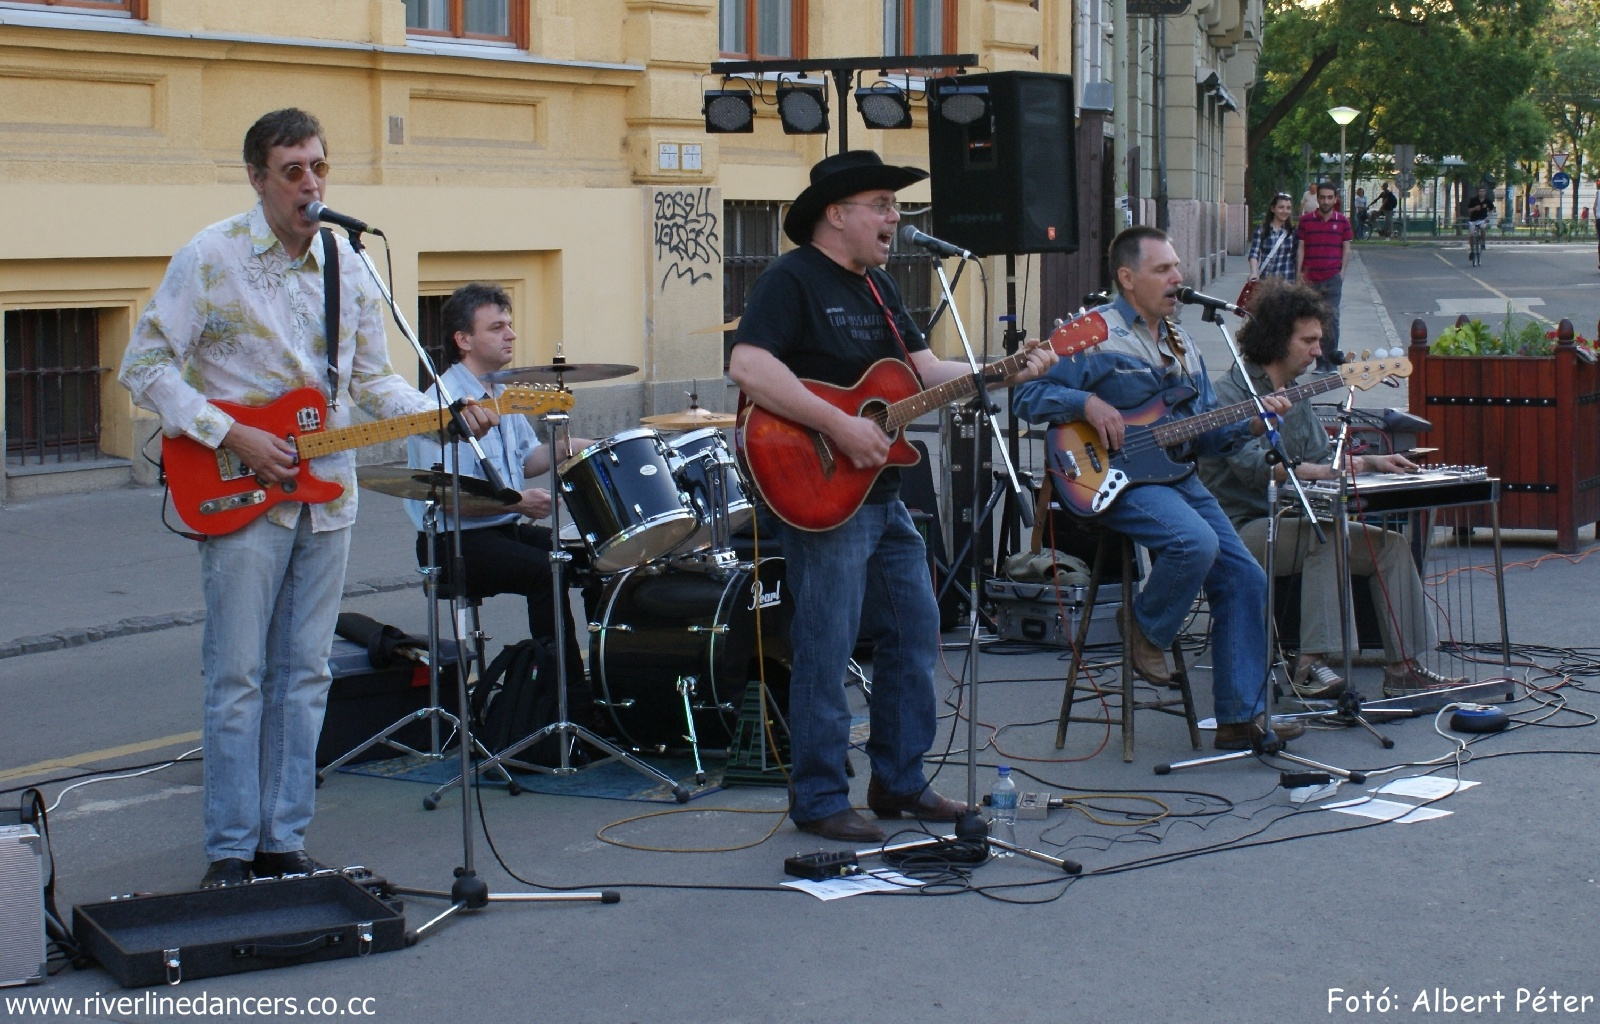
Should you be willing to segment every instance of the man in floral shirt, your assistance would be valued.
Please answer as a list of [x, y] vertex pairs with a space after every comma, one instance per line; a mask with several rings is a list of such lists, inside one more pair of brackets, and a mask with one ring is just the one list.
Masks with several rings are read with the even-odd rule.
[[[261, 200], [252, 210], [204, 229], [178, 252], [134, 332], [119, 375], [138, 405], [160, 415], [163, 431], [233, 453], [266, 485], [284, 481], [296, 474], [296, 449], [286, 439], [231, 418], [213, 400], [262, 406], [299, 387], [317, 387], [331, 398], [324, 428], [348, 425], [351, 404], [378, 418], [432, 410], [436, 406], [390, 368], [379, 297], [347, 242], [324, 235], [304, 211], [321, 197], [329, 169], [322, 127], [312, 115], [292, 108], [265, 114], [247, 131], [243, 151], [249, 180]], [[327, 663], [342, 594], [350, 534], [357, 508], [353, 452], [318, 457], [310, 467], [316, 476], [344, 485], [343, 495], [318, 505], [284, 501], [240, 530], [201, 541], [201, 570], [207, 610], [202, 652], [205, 683], [204, 748], [206, 888], [241, 883], [252, 877], [309, 872], [319, 866], [305, 854], [305, 833], [314, 812], [315, 752], [331, 677]], [[331, 240], [338, 248], [340, 310], [335, 384], [330, 371], [324, 315], [324, 246]], [[496, 419], [491, 411], [470, 405], [463, 413], [474, 433], [482, 433]]]

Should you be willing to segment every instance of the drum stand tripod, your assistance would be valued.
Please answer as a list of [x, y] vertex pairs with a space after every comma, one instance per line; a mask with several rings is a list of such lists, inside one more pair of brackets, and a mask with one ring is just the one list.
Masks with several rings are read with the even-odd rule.
[[[524, 770], [557, 775], [571, 774], [617, 760], [645, 776], [667, 784], [678, 803], [686, 803], [691, 795], [689, 789], [670, 776], [569, 719], [567, 684], [567, 646], [563, 604], [567, 599], [563, 569], [571, 556], [556, 543], [550, 553], [551, 583], [556, 599], [553, 604], [558, 704], [558, 720], [513, 743], [479, 765], [478, 771], [501, 768], [503, 763]], [[555, 412], [542, 417], [548, 428], [550, 449], [549, 487], [552, 498], [551, 519], [551, 537], [560, 537], [561, 504], [555, 498], [560, 494], [556, 454], [560, 449], [559, 441], [569, 436], [567, 428], [568, 418], [565, 413]], [[559, 765], [550, 767], [516, 760], [517, 753], [551, 735], [558, 737]], [[573, 741], [580, 741], [604, 753], [605, 757], [576, 766], [571, 760]]]
[[[473, 741], [467, 714], [459, 718], [460, 737], [458, 748], [463, 782], [462, 819], [463, 863], [454, 870], [455, 880], [449, 891], [393, 886], [395, 893], [451, 902], [449, 907], [405, 936], [409, 946], [435, 927], [459, 912], [481, 910], [491, 902], [619, 902], [620, 894], [614, 891], [557, 893], [493, 893], [475, 871], [472, 836], [472, 802], [464, 781], [470, 774]], [[469, 442], [491, 482], [502, 488], [494, 467], [466, 425], [425, 348], [421, 345], [394, 301], [393, 296], [365, 250], [358, 230], [348, 229], [350, 243], [388, 307], [401, 332], [435, 380], [441, 402], [447, 406], [458, 433]], [[466, 673], [459, 668], [456, 674], [458, 709], [468, 708]], [[452, 488], [459, 500], [459, 464], [453, 470]], [[459, 569], [459, 515], [455, 527], [454, 551]], [[457, 636], [459, 661], [462, 638]]]

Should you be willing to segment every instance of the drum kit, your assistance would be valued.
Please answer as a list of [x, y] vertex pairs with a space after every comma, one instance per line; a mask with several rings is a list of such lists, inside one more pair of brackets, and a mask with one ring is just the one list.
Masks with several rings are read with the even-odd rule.
[[[749, 527], [755, 513], [749, 486], [722, 432], [736, 417], [701, 408], [693, 391], [687, 409], [643, 418], [641, 426], [599, 440], [552, 468], [575, 531], [562, 530], [557, 511], [553, 525], [563, 549], [582, 550], [601, 587], [590, 625], [590, 672], [598, 704], [620, 742], [638, 752], [690, 747], [698, 765], [700, 745], [731, 741], [749, 682], [764, 677], [781, 709], [786, 704], [792, 611], [781, 556], [741, 561], [732, 538]], [[636, 372], [636, 367], [621, 365], [560, 362], [503, 370], [484, 378], [488, 382], [554, 384], [602, 380]], [[430, 471], [372, 466], [360, 471], [362, 486], [407, 498], [441, 493]], [[507, 506], [481, 480], [461, 478], [460, 512], [467, 516], [502, 513]], [[551, 444], [565, 423], [551, 422]]]

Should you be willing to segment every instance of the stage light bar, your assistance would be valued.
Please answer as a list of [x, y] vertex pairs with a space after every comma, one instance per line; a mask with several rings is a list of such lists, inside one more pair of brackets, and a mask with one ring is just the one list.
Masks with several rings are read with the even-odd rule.
[[777, 88], [777, 103], [779, 116], [785, 134], [821, 134], [829, 131], [827, 88], [825, 84], [800, 84], [782, 81]]
[[747, 90], [711, 90], [704, 93], [703, 112], [706, 132], [714, 134], [725, 133], [753, 133], [753, 94]]
[[911, 127], [913, 123], [909, 100], [904, 90], [891, 82], [881, 81], [869, 87], [855, 89], [856, 104], [864, 122], [870, 127], [876, 129], [898, 129]]

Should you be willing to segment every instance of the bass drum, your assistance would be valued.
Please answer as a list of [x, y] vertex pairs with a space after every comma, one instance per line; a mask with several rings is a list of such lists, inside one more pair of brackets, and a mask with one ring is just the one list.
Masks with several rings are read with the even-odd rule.
[[[693, 678], [690, 698], [698, 740], [702, 747], [726, 747], [731, 740], [750, 680], [759, 679], [763, 660], [770, 697], [782, 714], [787, 715], [792, 609], [782, 558], [764, 558], [757, 566], [743, 562], [730, 572], [685, 570], [677, 567], [648, 566], [624, 571], [610, 580], [602, 600], [603, 614], [591, 640], [591, 665], [597, 700], [615, 724], [619, 739], [636, 748], [688, 747], [688, 731], [678, 680]], [[759, 656], [756, 629], [758, 607], [761, 627]]]

